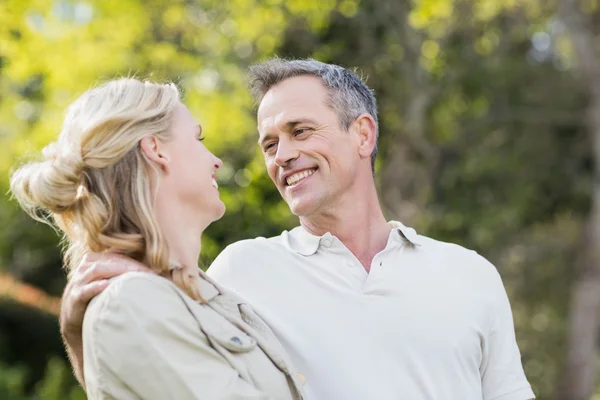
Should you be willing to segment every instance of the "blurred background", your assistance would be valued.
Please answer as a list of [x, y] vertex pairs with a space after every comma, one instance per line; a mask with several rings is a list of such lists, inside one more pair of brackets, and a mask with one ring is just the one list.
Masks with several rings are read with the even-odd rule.
[[[254, 109], [245, 86], [246, 66], [271, 56], [310, 57], [356, 69], [375, 90], [380, 108], [380, 150], [376, 177], [386, 216], [416, 228], [420, 233], [474, 249], [497, 265], [510, 297], [525, 371], [539, 399], [583, 400], [600, 398], [597, 343], [600, 306], [600, 139], [600, 0], [62, 0], [0, 0], [0, 189], [7, 194], [9, 170], [30, 153], [39, 150], [58, 134], [67, 105], [95, 83], [123, 75], [177, 82], [185, 94], [185, 102], [203, 125], [207, 146], [225, 161], [219, 176], [221, 196], [228, 208], [225, 218], [210, 227], [203, 240], [202, 268], [206, 268], [223, 247], [242, 238], [274, 235], [297, 224], [266, 175], [258, 145]], [[85, 399], [72, 377], [59, 336], [57, 319], [60, 295], [66, 282], [56, 232], [30, 220], [7, 195], [0, 198], [0, 399]]]

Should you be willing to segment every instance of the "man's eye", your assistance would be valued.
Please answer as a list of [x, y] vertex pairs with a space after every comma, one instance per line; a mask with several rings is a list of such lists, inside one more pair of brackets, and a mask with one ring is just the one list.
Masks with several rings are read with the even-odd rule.
[[269, 143], [264, 146], [264, 151], [268, 151], [272, 149], [276, 146], [276, 143], [274, 142], [270, 143]]
[[298, 128], [300, 129], [296, 129], [294, 132], [295, 135], [300, 135], [307, 132], [309, 130], [306, 128]]

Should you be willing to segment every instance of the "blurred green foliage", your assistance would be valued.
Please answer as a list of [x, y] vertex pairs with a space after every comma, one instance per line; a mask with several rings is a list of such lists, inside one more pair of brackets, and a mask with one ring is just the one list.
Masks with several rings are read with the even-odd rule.
[[34, 389], [27, 394], [25, 382], [26, 370], [21, 367], [9, 367], [0, 363], [0, 397], [4, 400], [25, 400], [29, 399], [52, 400], [82, 400], [86, 399], [84, 391], [76, 385], [70, 369], [63, 360], [53, 358], [48, 361], [45, 374], [41, 380], [35, 385]]
[[[244, 86], [247, 65], [275, 54], [286, 57], [312, 57], [350, 67], [358, 67], [376, 93], [380, 108], [380, 155], [377, 165], [377, 182], [387, 216], [415, 226], [421, 233], [476, 249], [497, 265], [511, 298], [518, 337], [526, 372], [540, 399], [551, 399], [562, 374], [571, 284], [576, 274], [579, 237], [589, 206], [592, 160], [582, 114], [586, 101], [572, 72], [573, 58], [566, 32], [556, 17], [556, 3], [545, 0], [230, 0], [5, 0], [0, 3], [0, 189], [7, 192], [9, 171], [26, 153], [40, 149], [58, 134], [66, 106], [86, 89], [105, 79], [127, 75], [174, 81], [185, 91], [185, 102], [203, 125], [207, 146], [226, 162], [219, 174], [221, 196], [228, 208], [225, 218], [211, 226], [203, 239], [202, 265], [206, 267], [225, 245], [244, 238], [274, 235], [297, 224], [266, 174], [256, 140], [254, 108]], [[67, 370], [55, 319], [10, 302], [1, 302], [0, 311], [0, 398], [21, 399], [83, 398]], [[29, 220], [7, 196], [0, 199], [0, 269], [57, 297], [65, 284], [55, 233]], [[599, 20], [598, 2], [586, 1], [586, 11]], [[36, 343], [47, 340], [48, 346], [19, 346], [14, 343]]]

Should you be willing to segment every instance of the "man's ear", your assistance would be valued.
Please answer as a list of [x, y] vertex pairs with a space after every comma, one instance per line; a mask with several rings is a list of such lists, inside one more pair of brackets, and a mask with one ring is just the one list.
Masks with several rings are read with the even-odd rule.
[[162, 142], [155, 136], [151, 135], [143, 138], [140, 143], [141, 150], [146, 157], [157, 164], [164, 172], [168, 171], [168, 166], [170, 158]]
[[377, 125], [373, 118], [370, 114], [365, 113], [358, 116], [353, 123], [354, 129], [358, 136], [358, 146], [359, 155], [363, 158], [370, 158], [373, 151], [376, 145], [377, 137]]

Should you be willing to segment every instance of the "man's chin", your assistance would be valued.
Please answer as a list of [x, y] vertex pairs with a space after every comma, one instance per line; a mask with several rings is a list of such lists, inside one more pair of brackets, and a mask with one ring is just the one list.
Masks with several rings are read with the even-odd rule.
[[315, 206], [312, 201], [308, 201], [307, 199], [293, 199], [290, 201], [286, 201], [291, 211], [295, 216], [300, 217], [305, 217], [311, 215], [314, 211]]

